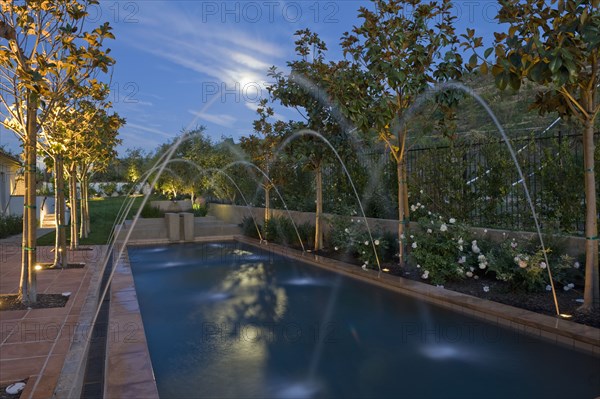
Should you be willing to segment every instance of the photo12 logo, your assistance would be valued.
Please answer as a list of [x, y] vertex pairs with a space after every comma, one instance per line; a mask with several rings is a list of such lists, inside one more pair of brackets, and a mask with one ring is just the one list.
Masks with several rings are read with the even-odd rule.
[[294, 23], [303, 22], [326, 23], [336, 23], [341, 22], [337, 16], [340, 10], [339, 2], [329, 1], [297, 2], [269, 1], [202, 1], [200, 10], [203, 23], [211, 22], [230, 23], [264, 23], [285, 22]]
[[223, 103], [231, 102], [238, 103], [244, 102], [247, 103], [259, 103], [261, 99], [267, 96], [267, 88], [270, 83], [262, 82], [231, 82], [209, 81], [201, 83], [201, 97], [202, 103], [206, 103], [210, 101], [215, 101], [215, 96], [218, 96], [218, 100]]

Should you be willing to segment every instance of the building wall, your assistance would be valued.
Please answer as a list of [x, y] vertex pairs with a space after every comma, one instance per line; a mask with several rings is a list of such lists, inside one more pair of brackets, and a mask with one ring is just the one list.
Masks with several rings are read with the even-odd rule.
[[8, 213], [10, 197], [15, 194], [15, 189], [17, 178], [17, 172], [20, 166], [15, 162], [0, 155], [0, 214], [6, 210]]

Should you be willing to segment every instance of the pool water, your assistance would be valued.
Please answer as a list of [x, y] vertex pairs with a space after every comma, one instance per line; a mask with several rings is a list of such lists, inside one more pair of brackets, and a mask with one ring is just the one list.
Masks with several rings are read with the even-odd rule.
[[600, 395], [600, 360], [596, 357], [531, 337], [357, 280], [236, 242], [129, 248], [129, 255], [160, 398], [352, 398], [442, 398], [593, 398]]

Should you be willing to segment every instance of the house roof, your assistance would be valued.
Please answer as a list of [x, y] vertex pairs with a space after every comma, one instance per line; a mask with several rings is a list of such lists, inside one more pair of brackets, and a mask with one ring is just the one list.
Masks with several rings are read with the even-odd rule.
[[5, 161], [3, 162], [11, 163], [19, 165], [21, 165], [21, 161], [17, 158], [16, 157], [5, 152], [1, 149], [0, 150], [0, 161]]

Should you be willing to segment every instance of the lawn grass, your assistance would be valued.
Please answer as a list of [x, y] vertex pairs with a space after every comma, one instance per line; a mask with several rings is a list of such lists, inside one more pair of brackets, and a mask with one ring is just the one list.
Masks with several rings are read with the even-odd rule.
[[[114, 222], [123, 204], [127, 198], [125, 197], [111, 197], [107, 198], [95, 198], [89, 200], [91, 231], [88, 237], [80, 240], [80, 245], [101, 245], [106, 244], [111, 233]], [[37, 239], [37, 245], [42, 246], [50, 246], [54, 245], [55, 237], [54, 231]], [[128, 217], [129, 220], [137, 211], [144, 197], [135, 197], [134, 203]], [[70, 241], [70, 229], [68, 226], [67, 231], [67, 240]]]

